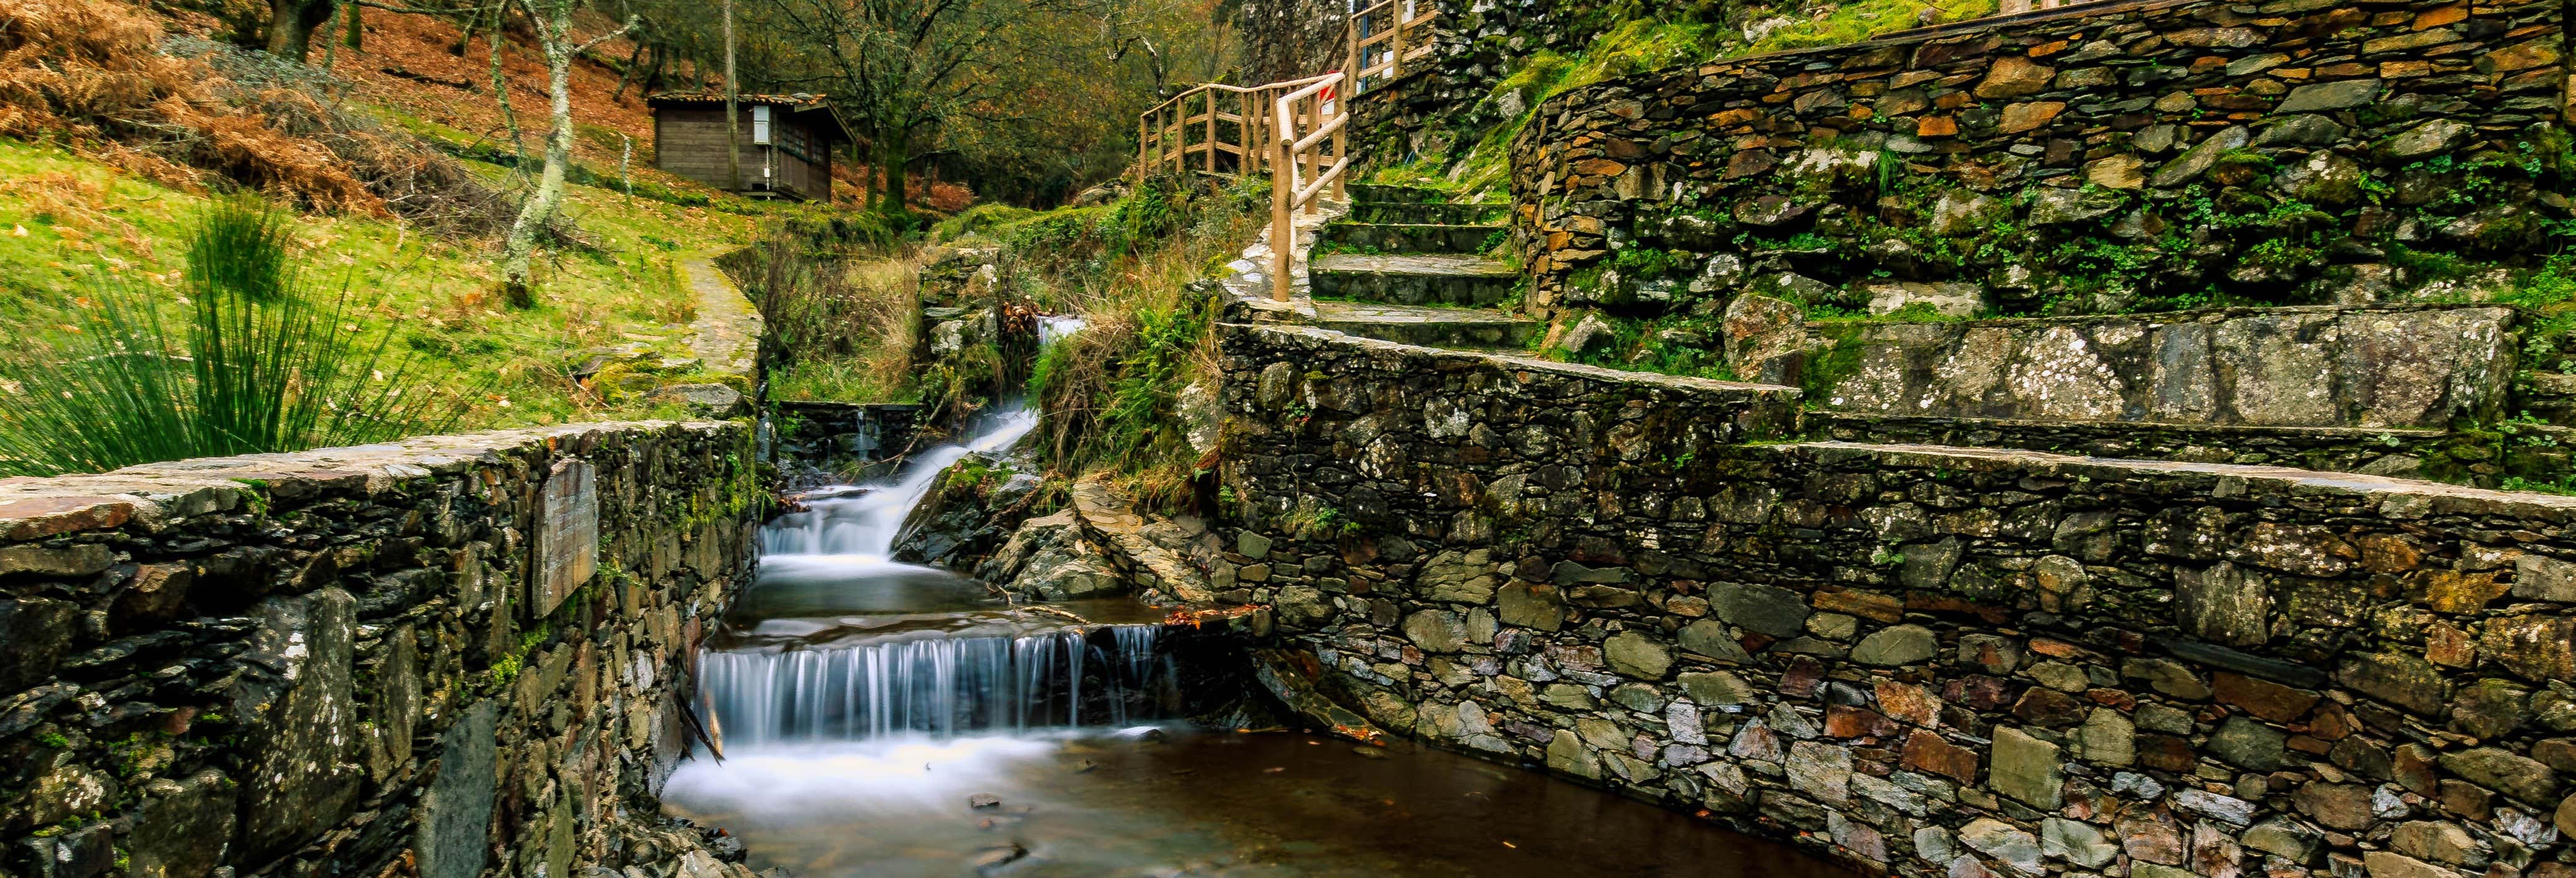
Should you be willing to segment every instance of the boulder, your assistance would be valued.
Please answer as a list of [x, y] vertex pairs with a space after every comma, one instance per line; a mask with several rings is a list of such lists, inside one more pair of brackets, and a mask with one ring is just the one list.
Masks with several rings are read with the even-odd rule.
[[1574, 325], [1564, 331], [1558, 342], [1558, 347], [1570, 354], [1586, 354], [1613, 342], [1613, 329], [1610, 324], [1596, 313], [1585, 313]]
[[2306, 85], [2293, 89], [2285, 100], [2273, 109], [2275, 115], [2322, 112], [2355, 108], [2370, 102], [2377, 96], [2382, 85], [2381, 80], [2373, 78], [2346, 80]]
[[2118, 192], [2095, 188], [2074, 189], [2044, 188], [2034, 198], [2028, 216], [2029, 224], [2037, 226], [2064, 225], [2093, 221], [2117, 211], [2127, 202]]
[[2373, 150], [2374, 158], [2386, 163], [2399, 163], [2410, 162], [2424, 157], [2449, 153], [2459, 148], [2475, 130], [2470, 125], [2450, 119], [2434, 119], [2412, 127], [2377, 145]]
[[2251, 132], [2242, 125], [2227, 128], [2209, 137], [2159, 168], [2149, 180], [2150, 185], [2159, 188], [2177, 187], [2197, 179], [2221, 158], [2227, 152], [2245, 147], [2251, 142]]
[[1002, 547], [975, 569], [975, 575], [982, 580], [1033, 600], [1061, 601], [1115, 593], [1124, 587], [1119, 575], [1084, 538], [1080, 524], [1070, 509], [1023, 521]]
[[1043, 481], [1036, 474], [1015, 472], [1011, 463], [992, 455], [969, 454], [940, 474], [906, 519], [892, 549], [897, 560], [941, 566], [960, 571], [971, 570], [1005, 543], [1026, 515], [1027, 501]]
[[353, 689], [355, 600], [336, 586], [306, 595], [269, 598], [259, 609], [261, 621], [241, 666], [255, 670], [240, 677], [230, 690], [232, 712], [244, 726], [244, 769], [239, 793], [244, 804], [235, 862], [266, 861], [297, 849], [349, 815], [361, 791], [363, 750]]
[[2033, 95], [2047, 90], [2057, 71], [2023, 56], [2007, 55], [1994, 62], [1973, 89], [1975, 97], [1989, 100]]
[[1967, 237], [1986, 233], [1997, 223], [2012, 218], [2011, 206], [2002, 200], [1972, 192], [1952, 190], [1944, 192], [1934, 204], [1929, 226], [1934, 233], [1946, 237]]
[[1739, 380], [1768, 384], [1797, 385], [1801, 375], [1807, 343], [1804, 308], [1795, 303], [1767, 296], [1748, 294], [1736, 296], [1724, 311], [1725, 356], [1730, 369]]

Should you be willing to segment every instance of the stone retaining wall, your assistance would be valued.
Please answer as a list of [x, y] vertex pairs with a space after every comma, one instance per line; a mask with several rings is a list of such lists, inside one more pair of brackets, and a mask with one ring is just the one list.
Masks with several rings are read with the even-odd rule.
[[2513, 371], [2515, 312], [2504, 307], [2214, 309], [2158, 315], [1914, 323], [1809, 323], [1806, 344], [1765, 343], [1764, 347], [1801, 348], [1803, 369], [1764, 364], [1751, 371], [1799, 373], [1818, 406], [1846, 412], [1894, 415], [2266, 426], [2445, 427], [2457, 420], [2491, 420], [2504, 414]]
[[925, 427], [920, 405], [798, 401], [771, 401], [771, 457], [798, 487], [834, 481], [855, 483], [885, 462], [912, 451]]
[[2415, 478], [2496, 488], [2507, 476], [2547, 484], [2571, 470], [2570, 447], [2576, 447], [2576, 432], [2564, 427], [2522, 424], [2456, 431], [2418, 429], [2290, 428], [1892, 416], [1810, 411], [1804, 417], [1808, 435], [1821, 439], [1866, 443], [2015, 448], [2096, 457], [2273, 466]]
[[690, 741], [683, 706], [697, 633], [748, 579], [751, 531], [762, 503], [743, 424], [642, 422], [420, 438], [384, 445], [150, 465], [97, 476], [0, 480], [0, 846], [0, 874], [53, 878], [257, 876], [565, 877], [624, 868], [627, 878], [749, 878], [742, 866], [719, 862], [697, 831], [661, 821], [653, 794]]
[[2569, 205], [2558, 193], [2576, 173], [2562, 128], [2565, 95], [2564, 4], [2535, 0], [2492, 3], [2174, 0], [1636, 74], [1569, 91], [1546, 102], [1512, 147], [1516, 228], [1535, 275], [1534, 307], [1601, 307], [1647, 313], [1709, 313], [1737, 290], [1778, 291], [1853, 309], [1903, 303], [1906, 284], [1931, 284], [1963, 310], [1987, 305], [2009, 313], [2111, 313], [2230, 296], [2272, 305], [2476, 296], [2484, 281], [2463, 283], [2463, 265], [2527, 263]]
[[1699, 432], [1756, 390], [1607, 373], [1523, 368], [1507, 360], [1336, 339], [1324, 333], [1235, 328], [1225, 336], [1229, 517], [1213, 528], [1234, 549], [1215, 566], [1221, 600], [1271, 604], [1282, 636], [1313, 653], [1371, 720], [1402, 734], [1657, 800], [1909, 876], [2104, 875], [2137, 878], [2567, 876], [2576, 814], [2560, 776], [2576, 767], [2576, 499], [2265, 467], [2081, 459], [2024, 451], [1823, 443], [1746, 445]]

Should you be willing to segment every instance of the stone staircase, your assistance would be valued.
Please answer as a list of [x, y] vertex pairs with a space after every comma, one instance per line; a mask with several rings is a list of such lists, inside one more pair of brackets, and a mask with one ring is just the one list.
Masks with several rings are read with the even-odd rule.
[[1363, 336], [1424, 346], [1521, 349], [1544, 329], [1539, 322], [1516, 316], [1496, 307], [1514, 297], [1523, 275], [1513, 264], [1485, 256], [1502, 244], [1504, 205], [1451, 203], [1446, 192], [1422, 187], [1356, 184], [1347, 187], [1352, 202], [1344, 216], [1321, 227], [1309, 270], [1315, 325]]

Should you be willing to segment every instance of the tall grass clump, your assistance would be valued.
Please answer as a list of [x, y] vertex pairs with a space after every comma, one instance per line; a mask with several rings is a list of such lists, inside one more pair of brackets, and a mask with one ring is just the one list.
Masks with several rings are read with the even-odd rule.
[[157, 296], [105, 278], [60, 332], [0, 357], [0, 474], [35, 475], [104, 471], [141, 463], [378, 442], [450, 427], [472, 398], [410, 374], [407, 359], [387, 356], [385, 335], [368, 339], [353, 321], [348, 289], [324, 296], [304, 283], [286, 215], [253, 197], [241, 196], [215, 201], [191, 229], [178, 309], [185, 319], [171, 320]]
[[772, 399], [862, 402], [902, 401], [914, 395], [913, 353], [918, 341], [917, 277], [925, 257], [919, 250], [901, 250], [879, 259], [847, 260], [833, 243], [815, 238], [809, 230], [781, 224], [729, 267], [744, 282], [764, 320]]
[[1189, 444], [1184, 406], [1193, 384], [1212, 393], [1218, 369], [1215, 334], [1217, 300], [1193, 285], [1240, 252], [1266, 223], [1267, 193], [1255, 179], [1216, 189], [1140, 187], [1140, 194], [1103, 207], [1093, 225], [1115, 248], [1047, 277], [1084, 315], [1087, 328], [1045, 349], [1032, 372], [1027, 393], [1045, 412], [1035, 440], [1049, 467], [1064, 473], [1104, 472], [1117, 477], [1137, 500], [1152, 508], [1171, 509], [1187, 505], [1201, 474], [1201, 457]]

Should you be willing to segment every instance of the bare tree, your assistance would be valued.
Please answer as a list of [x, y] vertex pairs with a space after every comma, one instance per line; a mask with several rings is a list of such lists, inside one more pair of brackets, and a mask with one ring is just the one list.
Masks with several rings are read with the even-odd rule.
[[553, 220], [561, 204], [574, 135], [570, 95], [570, 69], [575, 59], [596, 45], [619, 36], [636, 26], [637, 20], [632, 14], [618, 28], [576, 44], [570, 30], [577, 0], [515, 0], [529, 15], [539, 48], [548, 63], [551, 121], [542, 173], [504, 239], [503, 263], [505, 295], [514, 307], [530, 307], [536, 302], [529, 267], [538, 237]]

